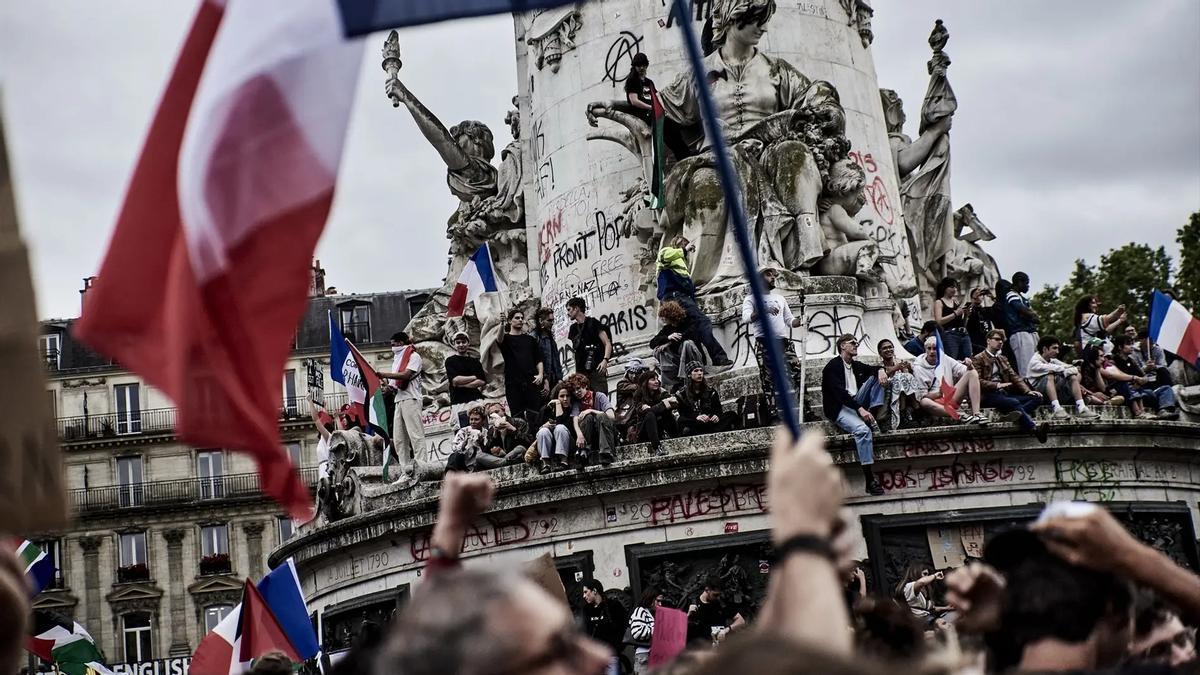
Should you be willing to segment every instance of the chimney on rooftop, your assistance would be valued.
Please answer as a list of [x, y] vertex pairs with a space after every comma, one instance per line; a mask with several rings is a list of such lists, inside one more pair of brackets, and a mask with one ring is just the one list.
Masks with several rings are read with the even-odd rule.
[[314, 259], [310, 271], [310, 283], [309, 298], [321, 297], [326, 294], [325, 275], [325, 271], [320, 265], [319, 259]]
[[79, 291], [81, 296], [81, 312], [86, 294], [98, 277], [93, 275], [89, 277], [83, 278], [83, 288]]

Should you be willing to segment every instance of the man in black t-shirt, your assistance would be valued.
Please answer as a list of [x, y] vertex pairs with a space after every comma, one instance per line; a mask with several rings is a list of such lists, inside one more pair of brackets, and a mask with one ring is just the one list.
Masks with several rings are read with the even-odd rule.
[[648, 56], [644, 53], [638, 53], [633, 57], [631, 71], [626, 79], [624, 88], [627, 102], [634, 108], [637, 115], [652, 126], [653, 122], [653, 102], [652, 93], [656, 90], [653, 81], [646, 77], [649, 64]]
[[599, 580], [592, 579], [584, 582], [584, 588], [582, 592], [584, 603], [582, 610], [585, 634], [594, 639], [610, 646], [617, 653], [621, 652], [624, 632], [628, 622], [628, 617], [621, 605], [605, 597], [603, 584]]
[[527, 411], [537, 415], [541, 405], [541, 388], [544, 376], [542, 351], [537, 340], [524, 332], [525, 324], [524, 313], [518, 308], [513, 308], [508, 315], [509, 330], [499, 339], [499, 346], [504, 362], [505, 389], [510, 415], [525, 418]]
[[568, 335], [574, 349], [575, 371], [586, 375], [589, 380], [590, 388], [596, 391], [608, 392], [607, 374], [608, 363], [612, 350], [612, 342], [608, 329], [597, 319], [587, 316], [587, 305], [581, 297], [574, 297], [567, 301], [567, 313], [572, 322]]
[[445, 365], [451, 404], [468, 403], [483, 398], [482, 390], [486, 385], [486, 375], [480, 359], [470, 355], [470, 339], [466, 332], [460, 331], [452, 338], [452, 343], [458, 353], [445, 359]]
[[711, 576], [705, 583], [705, 588], [695, 603], [688, 608], [688, 625], [687, 640], [689, 644], [694, 641], [709, 644], [718, 637], [717, 633], [744, 625], [745, 621], [741, 614], [734, 608], [726, 605], [720, 600], [721, 592], [720, 580]]

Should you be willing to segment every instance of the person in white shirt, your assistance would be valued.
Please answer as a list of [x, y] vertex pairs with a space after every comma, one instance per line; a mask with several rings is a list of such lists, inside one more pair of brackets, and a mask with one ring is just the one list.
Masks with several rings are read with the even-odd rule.
[[[786, 299], [780, 294], [774, 292], [778, 273], [775, 268], [765, 267], [760, 270], [760, 275], [767, 290], [764, 300], [767, 313], [766, 318], [782, 348], [789, 376], [798, 399], [804, 398], [800, 388], [802, 365], [790, 338], [791, 328], [801, 326], [803, 317], [794, 317]], [[759, 370], [761, 387], [770, 410], [777, 411], [776, 394], [771, 374], [766, 362], [765, 354], [766, 344], [755, 307], [752, 293], [748, 291], [743, 301], [741, 319], [743, 323], [748, 325], [755, 344], [755, 356]]]
[[421, 416], [423, 404], [420, 378], [423, 365], [421, 357], [405, 332], [401, 331], [390, 337], [394, 359], [390, 372], [380, 371], [376, 373], [380, 378], [392, 380], [391, 386], [395, 387], [395, 409], [391, 427], [392, 440], [404, 474], [415, 475], [414, 459], [424, 459], [425, 451], [424, 431]]
[[1041, 337], [1037, 345], [1038, 353], [1033, 355], [1028, 365], [1028, 374], [1027, 381], [1032, 389], [1041, 393], [1049, 402], [1052, 408], [1052, 419], [1065, 419], [1071, 416], [1060, 403], [1060, 399], [1071, 397], [1075, 403], [1075, 416], [1082, 419], [1095, 419], [1100, 416], [1088, 408], [1083, 398], [1079, 369], [1065, 363], [1057, 358], [1061, 344], [1058, 338], [1051, 336]]
[[[919, 402], [921, 409], [935, 418], [949, 418], [950, 414], [946, 407], [950, 402], [945, 400], [936, 370], [938, 361], [937, 341], [936, 337], [928, 337], [924, 344], [924, 354], [913, 361], [912, 371], [918, 382], [922, 392]], [[951, 402], [956, 406], [965, 398], [969, 399], [971, 411], [966, 413], [960, 413], [960, 421], [967, 424], [987, 424], [986, 419], [980, 414], [981, 394], [979, 375], [972, 366], [969, 358], [961, 362], [943, 354], [945, 366], [949, 371], [955, 388]]]

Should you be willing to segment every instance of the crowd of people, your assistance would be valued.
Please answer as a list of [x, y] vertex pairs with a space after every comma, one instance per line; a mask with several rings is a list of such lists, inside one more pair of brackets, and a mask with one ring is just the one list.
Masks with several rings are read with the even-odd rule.
[[627, 672], [673, 675], [818, 673], [822, 674], [1145, 673], [1195, 672], [1195, 627], [1200, 620], [1200, 578], [1130, 534], [1112, 514], [1095, 504], [1061, 503], [1049, 505], [1034, 523], [989, 535], [980, 557], [952, 570], [914, 564], [893, 585], [867, 579], [862, 562], [850, 559], [854, 539], [843, 503], [845, 485], [818, 432], [809, 431], [798, 442], [780, 429], [773, 444], [767, 479], [773, 553], [766, 595], [751, 619], [722, 598], [723, 582], [713, 577], [675, 608], [686, 615], [686, 649], [651, 669], [651, 654], [663, 649], [668, 627], [658, 625], [669, 602], [660, 588], [646, 587], [631, 612], [609, 594], [598, 580], [583, 582], [580, 609], [572, 616], [559, 578], [534, 575], [528, 568], [464, 568], [459, 558], [468, 525], [491, 505], [495, 487], [487, 474], [454, 473], [444, 482], [423, 579], [412, 600], [375, 639], [359, 641], [334, 672], [491, 674], [524, 673], [600, 674]]
[[[604, 323], [589, 314], [586, 302], [577, 296], [565, 303], [574, 372], [567, 374], [555, 335], [555, 312], [546, 306], [536, 311], [530, 332], [522, 308], [509, 311], [498, 345], [502, 361], [506, 405], [482, 404], [490, 379], [466, 332], [457, 332], [450, 341], [457, 353], [445, 359], [449, 401], [465, 414], [453, 440], [447, 470], [477, 471], [524, 462], [543, 474], [615, 461], [622, 445], [647, 442], [653, 454], [661, 454], [665, 439], [771, 424], [777, 417], [777, 393], [764, 357], [768, 348], [752, 297], [745, 297], [740, 318], [749, 325], [763, 390], [753, 411], [725, 408], [709, 377], [733, 366], [696, 298], [685, 260], [693, 246], [682, 236], [661, 249], [658, 260], [659, 330], [648, 342], [654, 358], [629, 358], [611, 396], [608, 388], [614, 341]], [[952, 422], [985, 427], [993, 419], [982, 410], [988, 407], [1045, 443], [1050, 427], [1036, 418], [1043, 406], [1049, 419], [1096, 419], [1096, 406], [1127, 406], [1134, 416], [1146, 419], [1176, 419], [1178, 414], [1167, 357], [1146, 331], [1129, 324], [1124, 305], [1102, 314], [1100, 298], [1087, 295], [1075, 305], [1074, 334], [1066, 339], [1038, 333], [1039, 318], [1027, 298], [1029, 276], [1019, 271], [994, 289], [972, 288], [965, 299], [956, 280], [948, 277], [937, 285], [932, 319], [899, 345], [914, 358], [902, 358], [890, 338], [874, 344], [880, 362], [872, 366], [858, 360], [859, 340], [849, 333], [836, 339], [837, 355], [826, 364], [820, 377], [823, 418], [853, 437], [869, 494], [883, 493], [872, 472], [875, 436], [889, 431]], [[391, 438], [401, 465], [409, 468], [423, 450], [421, 357], [403, 331], [392, 336], [394, 359], [391, 369], [378, 371], [394, 401]], [[776, 288], [778, 271], [767, 267], [759, 272], [765, 287], [765, 319], [782, 345], [790, 386], [800, 392], [803, 366], [788, 335], [802, 323]], [[807, 421], [813, 419], [806, 399], [800, 395]]]

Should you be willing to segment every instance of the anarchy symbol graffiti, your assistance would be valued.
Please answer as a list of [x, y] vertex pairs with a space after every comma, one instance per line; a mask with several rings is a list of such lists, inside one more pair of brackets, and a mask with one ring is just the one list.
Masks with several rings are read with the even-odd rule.
[[612, 81], [614, 85], [627, 79], [629, 71], [632, 65], [632, 57], [641, 52], [640, 45], [642, 38], [628, 31], [623, 31], [611, 45], [606, 55], [604, 79]]

